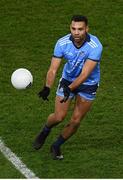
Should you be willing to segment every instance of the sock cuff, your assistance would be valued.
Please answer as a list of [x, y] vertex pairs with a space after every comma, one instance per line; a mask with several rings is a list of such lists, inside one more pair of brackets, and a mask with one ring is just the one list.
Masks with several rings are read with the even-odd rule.
[[45, 125], [43, 129], [45, 129], [43, 130], [48, 132], [52, 129], [46, 125]]
[[60, 139], [65, 142], [67, 139], [66, 139], [61, 135], [60, 134], [59, 139]]

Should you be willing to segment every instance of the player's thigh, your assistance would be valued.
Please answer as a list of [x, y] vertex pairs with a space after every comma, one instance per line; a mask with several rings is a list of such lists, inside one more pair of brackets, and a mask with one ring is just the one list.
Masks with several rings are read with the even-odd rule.
[[55, 112], [54, 112], [56, 116], [60, 118], [60, 119], [65, 117], [68, 111], [69, 106], [71, 101], [71, 99], [69, 99], [64, 103], [65, 102], [61, 103], [60, 101], [64, 98], [60, 96], [56, 96], [55, 103]]
[[78, 95], [76, 97], [76, 101], [74, 109], [72, 116], [72, 120], [79, 121], [83, 118], [90, 109], [92, 105], [93, 101], [90, 101], [83, 98]]

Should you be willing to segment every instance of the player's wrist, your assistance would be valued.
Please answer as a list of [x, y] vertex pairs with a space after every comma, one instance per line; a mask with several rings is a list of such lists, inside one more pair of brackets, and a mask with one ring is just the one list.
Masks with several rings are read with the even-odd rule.
[[44, 87], [45, 91], [46, 89], [50, 90], [50, 87], [49, 87], [45, 85]]
[[71, 86], [68, 86], [69, 91], [72, 92], [72, 90], [73, 90]]

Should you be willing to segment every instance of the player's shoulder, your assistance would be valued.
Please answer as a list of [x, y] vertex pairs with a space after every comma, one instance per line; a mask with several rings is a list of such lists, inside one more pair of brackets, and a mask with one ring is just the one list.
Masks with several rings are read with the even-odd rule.
[[103, 48], [102, 44], [98, 38], [97, 36], [90, 34], [89, 33], [90, 39], [91, 40], [87, 43], [89, 44], [91, 48], [98, 48], [102, 49]]
[[57, 44], [58, 42], [60, 46], [61, 44], [61, 46], [66, 44], [71, 43], [71, 42], [70, 38], [71, 34], [68, 34], [58, 39]]

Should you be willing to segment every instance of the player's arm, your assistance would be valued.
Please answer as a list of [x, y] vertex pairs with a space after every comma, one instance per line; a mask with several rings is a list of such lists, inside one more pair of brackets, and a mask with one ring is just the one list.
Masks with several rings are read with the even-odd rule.
[[71, 91], [75, 90], [77, 87], [85, 81], [94, 69], [96, 67], [97, 63], [97, 61], [92, 61], [94, 60], [87, 59], [84, 65], [81, 73], [73, 82], [73, 83], [70, 84], [69, 87]]
[[47, 73], [46, 80], [46, 86], [50, 88], [51, 88], [54, 82], [56, 75], [57, 72], [61, 62], [61, 58], [52, 57], [51, 64], [49, 69]]
[[54, 82], [56, 75], [57, 72], [61, 62], [61, 60], [63, 56], [63, 50], [60, 45], [59, 41], [58, 40], [55, 46], [53, 56], [52, 58], [50, 67], [47, 73], [46, 79], [46, 83], [43, 89], [43, 91], [42, 89], [39, 93], [39, 97], [42, 97], [43, 100], [48, 100], [48, 98], [47, 98], [50, 92], [50, 88], [51, 88]]
[[52, 57], [51, 63], [49, 69], [47, 73], [46, 79], [46, 83], [43, 89], [38, 93], [39, 97], [40, 97], [44, 100], [48, 100], [48, 97], [50, 93], [50, 89], [52, 86], [54, 82], [56, 75], [57, 72], [61, 62], [61, 58]]
[[69, 87], [72, 92], [74, 89], [75, 89], [81, 84], [85, 81], [92, 72], [96, 66], [99, 61], [100, 61], [103, 47], [101, 47], [103, 46], [99, 43], [97, 47], [92, 49], [90, 53], [89, 54], [88, 58], [85, 62], [84, 67], [83, 65], [82, 71], [81, 73]]

